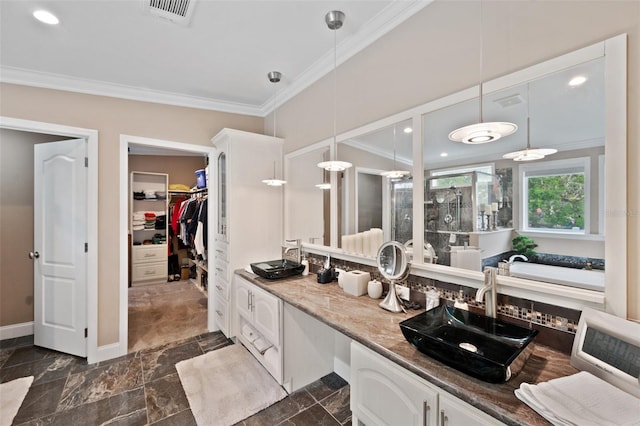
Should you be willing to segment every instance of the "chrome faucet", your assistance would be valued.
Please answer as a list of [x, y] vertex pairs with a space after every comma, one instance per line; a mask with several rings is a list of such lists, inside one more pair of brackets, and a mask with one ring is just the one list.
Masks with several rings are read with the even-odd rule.
[[513, 264], [514, 263], [516, 259], [520, 259], [524, 261], [524, 262], [528, 262], [529, 261], [527, 257], [524, 255], [520, 254], [516, 254], [511, 256], [510, 255], [508, 262], [509, 264]]
[[[297, 263], [301, 263], [301, 239], [294, 239], [292, 240], [285, 240], [285, 245], [282, 249], [282, 255], [284, 259], [286, 259], [297, 262]], [[287, 246], [287, 244], [295, 244], [295, 246]]]
[[477, 291], [475, 301], [481, 303], [486, 299], [485, 306], [485, 313], [487, 317], [496, 318], [497, 310], [496, 272], [496, 268], [488, 267], [484, 269], [484, 286]]

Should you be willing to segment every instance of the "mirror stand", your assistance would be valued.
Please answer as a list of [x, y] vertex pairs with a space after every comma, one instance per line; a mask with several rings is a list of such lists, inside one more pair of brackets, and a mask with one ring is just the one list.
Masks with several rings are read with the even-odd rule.
[[388, 311], [396, 313], [403, 312], [407, 313], [401, 302], [397, 294], [395, 280], [391, 280], [389, 286], [389, 290], [385, 299], [378, 305], [382, 308]]

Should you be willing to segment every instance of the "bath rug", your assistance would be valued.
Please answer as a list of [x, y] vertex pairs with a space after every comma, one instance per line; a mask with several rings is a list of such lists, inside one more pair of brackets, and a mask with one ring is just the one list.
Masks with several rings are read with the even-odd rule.
[[32, 376], [20, 378], [9, 382], [0, 384], [0, 426], [9, 426], [11, 425], [23, 402], [34, 379], [34, 377]]
[[216, 425], [232, 425], [283, 399], [287, 394], [284, 390], [258, 361], [240, 344], [235, 344], [176, 364], [176, 368], [194, 417], [199, 426]]

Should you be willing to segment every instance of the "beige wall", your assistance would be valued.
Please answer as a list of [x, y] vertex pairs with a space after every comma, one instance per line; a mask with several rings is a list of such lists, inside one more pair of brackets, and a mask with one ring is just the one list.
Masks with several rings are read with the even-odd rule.
[[210, 146], [210, 138], [223, 128], [227, 127], [253, 132], [262, 133], [264, 119], [256, 117], [112, 98], [6, 84], [0, 84], [1, 101], [0, 106], [0, 116], [52, 123], [99, 130], [98, 152], [99, 158], [98, 197], [99, 207], [98, 316], [98, 345], [101, 346], [118, 342], [119, 318], [119, 235], [118, 210], [120, 201], [119, 186], [119, 139], [121, 134], [125, 134], [187, 143], [206, 146]]
[[[477, 84], [480, 78], [479, 18], [480, 1], [435, 1], [400, 26], [340, 66], [337, 73], [337, 132], [343, 132]], [[639, 108], [640, 90], [640, 2], [636, 0], [624, 1], [555, 1], [483, 1], [483, 36], [484, 46], [482, 79], [486, 80], [500, 76], [622, 33], [628, 34], [628, 209], [628, 285], [629, 317], [640, 318], [640, 218], [640, 192], [636, 189], [640, 179]], [[278, 136], [285, 138], [285, 153], [330, 137], [333, 131], [333, 80], [330, 74], [278, 109]], [[271, 134], [272, 117], [266, 117], [265, 132]]]
[[33, 304], [34, 284], [33, 261], [28, 258], [28, 253], [33, 250], [34, 221], [33, 217], [34, 183], [34, 144], [62, 140], [67, 138], [51, 135], [30, 133], [4, 129], [0, 129], [0, 327], [34, 321]]

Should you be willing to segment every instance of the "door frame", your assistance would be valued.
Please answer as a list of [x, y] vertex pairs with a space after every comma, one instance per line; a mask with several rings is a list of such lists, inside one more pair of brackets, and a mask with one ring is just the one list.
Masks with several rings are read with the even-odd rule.
[[86, 300], [82, 301], [86, 309], [88, 334], [87, 341], [87, 363], [91, 364], [100, 361], [98, 351], [98, 260], [99, 256], [98, 217], [98, 130], [82, 128], [51, 123], [0, 116], [0, 128], [35, 133], [40, 133], [56, 135], [78, 139], [81, 138], [87, 141], [88, 172], [87, 179], [87, 240], [90, 244], [87, 256], [87, 289]]
[[[119, 272], [119, 347], [118, 351], [120, 356], [126, 355], [128, 350], [128, 242], [129, 188], [129, 163], [128, 159], [129, 153], [128, 149], [129, 145], [139, 145], [149, 147], [154, 147], [191, 152], [196, 155], [201, 154], [209, 157], [209, 175], [214, 176], [212, 159], [215, 159], [216, 150], [214, 146], [197, 145], [137, 136], [121, 134], [119, 149], [120, 164], [119, 187], [120, 198], [119, 219], [119, 234], [120, 238], [119, 261], [120, 265]], [[209, 331], [214, 331], [218, 329], [215, 323], [214, 308], [214, 291], [207, 291], [208, 302], [207, 311], [207, 326]], [[208, 226], [208, 241], [214, 241], [215, 226]], [[213, 209], [209, 208], [207, 213], [209, 222], [213, 223]], [[209, 182], [213, 182], [210, 176]]]

